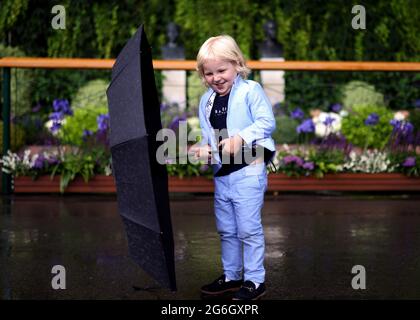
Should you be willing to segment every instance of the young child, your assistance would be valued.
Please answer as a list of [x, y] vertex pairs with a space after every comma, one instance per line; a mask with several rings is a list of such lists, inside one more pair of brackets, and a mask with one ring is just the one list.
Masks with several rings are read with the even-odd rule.
[[226, 35], [209, 38], [201, 47], [197, 56], [197, 70], [208, 90], [201, 98], [199, 109], [199, 115], [202, 137], [200, 146], [195, 146], [190, 150], [196, 158], [207, 159], [211, 162], [214, 174], [215, 192], [215, 200], [214, 204], [217, 230], [221, 239], [221, 255], [224, 274], [213, 282], [200, 288], [203, 294], [216, 295], [231, 291], [235, 293], [234, 300], [253, 300], [265, 295], [264, 236], [261, 221], [261, 211], [267, 186], [266, 163], [274, 156], [275, 146], [271, 134], [275, 128], [275, 121], [271, 105], [262, 88], [257, 82], [245, 79], [250, 71], [246, 66], [244, 56], [233, 38]]

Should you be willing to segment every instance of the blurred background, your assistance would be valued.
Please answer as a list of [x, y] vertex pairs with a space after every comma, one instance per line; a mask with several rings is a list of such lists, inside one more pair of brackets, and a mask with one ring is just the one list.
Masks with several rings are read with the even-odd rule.
[[[264, 60], [259, 47], [267, 38], [264, 25], [269, 21], [274, 23], [273, 40], [281, 46], [280, 60], [327, 61], [363, 61], [418, 62], [420, 57], [420, 0], [380, 0], [359, 2], [365, 8], [365, 29], [354, 29], [351, 24], [358, 11], [351, 13], [356, 2], [301, 0], [297, 1], [270, 0], [262, 2], [257, 1], [213, 0], [210, 6], [207, 0], [139, 1], [85, 1], [67, 0], [60, 3], [65, 9], [65, 29], [53, 29], [50, 23], [56, 14], [50, 11], [56, 5], [56, 1], [3, 0], [0, 7], [0, 57], [115, 58], [139, 25], [144, 24], [151, 45], [154, 59], [165, 59], [163, 49], [168, 40], [168, 24], [175, 23], [178, 27], [177, 43], [183, 47], [183, 59], [194, 60], [200, 46], [208, 37], [226, 33], [235, 38], [248, 60]], [[359, 161], [362, 153], [372, 160], [380, 154], [384, 161], [374, 164], [375, 169], [363, 169], [353, 164], [354, 171], [391, 171], [402, 171], [417, 175], [420, 169], [416, 165], [420, 120], [420, 76], [418, 72], [304, 71], [287, 71], [281, 73], [282, 88], [270, 88], [280, 94], [281, 99], [272, 101], [278, 129], [272, 134], [278, 146], [277, 167], [289, 174], [306, 175], [351, 170], [351, 159]], [[93, 171], [103, 174], [110, 171], [109, 154], [106, 149], [108, 124], [107, 105], [105, 92], [110, 79], [110, 70], [26, 69], [11, 68], [11, 150], [23, 158], [23, 152], [29, 145], [32, 154], [46, 149], [38, 146], [62, 145], [99, 150], [95, 157], [101, 160]], [[177, 129], [180, 120], [188, 120], [190, 130], [197, 127], [197, 110], [199, 98], [205, 89], [194, 71], [185, 71], [185, 100], [182, 107], [167, 100], [164, 95], [165, 71], [156, 70], [155, 74], [161, 105], [163, 127]], [[174, 175], [195, 175], [207, 173], [206, 167], [189, 168], [168, 164], [168, 172]], [[38, 171], [24, 170], [20, 173], [14, 169], [16, 175], [39, 174], [40, 168], [51, 171], [44, 158], [58, 158], [53, 155], [46, 155], [38, 161]], [[262, 71], [254, 70], [249, 78], [263, 83]], [[301, 157], [307, 165], [304, 169], [299, 161], [282, 160], [289, 155]], [[317, 150], [310, 153], [307, 148], [295, 150], [298, 145], [317, 145]], [[319, 153], [319, 145], [327, 146], [328, 152]], [[329, 167], [319, 165], [320, 162], [329, 163]], [[55, 164], [61, 160], [49, 160]]]

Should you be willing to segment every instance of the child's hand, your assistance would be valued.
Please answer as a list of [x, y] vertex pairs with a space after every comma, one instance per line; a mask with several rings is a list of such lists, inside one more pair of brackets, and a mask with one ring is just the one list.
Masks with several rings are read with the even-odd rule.
[[196, 161], [197, 160], [201, 160], [210, 162], [211, 160], [212, 155], [211, 154], [211, 147], [208, 145], [203, 146], [199, 145], [194, 145], [189, 149], [188, 153], [193, 155]]
[[229, 154], [234, 155], [241, 150], [242, 146], [243, 140], [239, 135], [235, 135], [234, 137], [224, 139], [218, 144], [223, 147], [222, 152], [226, 154]]

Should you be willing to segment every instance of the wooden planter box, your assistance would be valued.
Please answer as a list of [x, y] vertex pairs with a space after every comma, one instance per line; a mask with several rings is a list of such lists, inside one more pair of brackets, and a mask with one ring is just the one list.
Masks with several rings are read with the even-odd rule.
[[[269, 175], [269, 180], [268, 191], [274, 192], [279, 191], [390, 191], [420, 191], [420, 178], [410, 178], [398, 173], [370, 174], [354, 173], [342, 173], [340, 174], [330, 174], [320, 179], [313, 177], [290, 178], [283, 174], [273, 174]], [[18, 177], [14, 179], [14, 193], [59, 193], [59, 177], [55, 177], [52, 181], [49, 176], [43, 176], [34, 181], [29, 177]], [[70, 183], [64, 193], [114, 193], [116, 192], [113, 176], [96, 176], [86, 184], [81, 177]], [[169, 192], [210, 193], [214, 191], [213, 180], [202, 177], [185, 178], [181, 179], [177, 177], [169, 177]]]
[[[42, 176], [34, 180], [30, 177], [16, 177], [14, 180], [14, 193], [60, 193], [60, 177], [56, 176], [52, 179], [48, 176]], [[115, 193], [116, 189], [113, 176], [94, 176], [87, 184], [80, 176], [73, 180], [65, 190], [65, 193]], [[169, 192], [213, 192], [213, 181], [204, 177], [185, 178], [181, 179], [174, 177], [169, 177]]]
[[268, 190], [271, 191], [320, 191], [324, 190], [337, 191], [420, 191], [420, 178], [413, 178], [397, 173], [377, 173], [373, 174], [363, 173], [340, 173], [336, 174], [328, 174], [321, 178], [310, 177], [290, 178], [283, 174], [275, 174], [270, 176]]
[[[60, 177], [56, 176], [51, 180], [50, 176], [41, 176], [34, 180], [30, 177], [18, 177], [14, 178], [14, 193], [60, 193]], [[65, 190], [65, 193], [113, 193], [116, 191], [113, 176], [95, 176], [87, 183], [84, 182], [83, 178], [79, 177], [72, 181]]]

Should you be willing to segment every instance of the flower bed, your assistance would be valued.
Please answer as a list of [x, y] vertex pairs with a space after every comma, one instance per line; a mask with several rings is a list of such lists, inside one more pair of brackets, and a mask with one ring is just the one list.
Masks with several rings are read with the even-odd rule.
[[[374, 174], [352, 173], [341, 173], [337, 174], [327, 174], [322, 179], [314, 177], [289, 177], [284, 174], [269, 174], [268, 179], [268, 192], [274, 192], [301, 191], [420, 191], [420, 178], [411, 178], [399, 173], [380, 173]], [[18, 177], [14, 179], [14, 193], [60, 193], [60, 178], [57, 176], [52, 179], [48, 176], [42, 176], [35, 180], [30, 177]], [[113, 176], [96, 176], [87, 182], [80, 177], [69, 183], [69, 185], [65, 190], [66, 193], [115, 193], [116, 191]], [[210, 193], [214, 191], [213, 180], [201, 176], [181, 178], [171, 176], [168, 182], [169, 192], [204, 193]]]
[[[310, 118], [306, 118], [304, 112], [298, 108], [293, 111], [290, 119], [294, 121], [299, 142], [294, 145], [277, 145], [277, 152], [269, 169], [270, 170], [268, 191], [282, 191], [303, 190], [307, 191], [324, 190], [351, 191], [418, 190], [418, 180], [410, 177], [420, 177], [420, 132], [404, 117], [395, 116], [391, 119], [392, 113], [382, 107], [373, 106], [353, 108], [350, 116], [345, 113], [337, 113], [342, 106], [334, 105], [331, 112], [313, 112]], [[112, 174], [112, 164], [108, 141], [109, 118], [107, 114], [95, 114], [91, 117], [79, 110], [74, 113], [75, 120], [69, 116], [68, 104], [60, 100], [54, 103], [54, 112], [50, 117], [52, 131], [59, 137], [59, 144], [45, 148], [34, 148], [4, 155], [0, 161], [2, 171], [15, 177], [15, 192], [37, 192], [37, 184], [40, 192], [115, 192]], [[169, 177], [169, 191], [174, 192], [213, 192], [210, 167], [204, 163], [180, 163], [175, 159], [183, 157], [177, 153], [164, 160]], [[176, 117], [168, 126], [175, 132], [181, 125], [185, 130], [178, 130], [176, 146], [184, 145], [180, 140], [190, 129], [197, 129], [197, 119], [181, 120], [186, 118]], [[87, 117], [91, 121], [85, 125], [65, 127], [74, 121], [79, 124]], [[65, 133], [73, 138], [66, 138]], [[69, 144], [63, 147], [64, 142]]]

